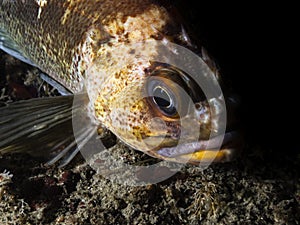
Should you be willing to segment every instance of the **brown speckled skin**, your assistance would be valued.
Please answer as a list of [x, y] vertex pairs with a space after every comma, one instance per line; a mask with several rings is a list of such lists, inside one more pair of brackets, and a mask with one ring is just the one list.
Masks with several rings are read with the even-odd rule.
[[[158, 1], [150, 0], [70, 0], [66, 1], [62, 0], [41, 1], [33, 0], [18, 0], [14, 1], [0, 0], [0, 28], [8, 33], [15, 41], [27, 58], [48, 74], [74, 93], [81, 91], [84, 81], [91, 101], [88, 107], [92, 115], [127, 144], [137, 149], [157, 157], [167, 159], [152, 151], [164, 146], [174, 146], [178, 141], [175, 136], [180, 133], [180, 118], [172, 119], [165, 117], [149, 104], [143, 96], [146, 82], [147, 73], [140, 73], [150, 65], [145, 62], [120, 68], [117, 64], [128, 58], [134, 49], [131, 44], [152, 40], [159, 40], [164, 39], [186, 45], [182, 36], [181, 24], [176, 22], [166, 9]], [[210, 119], [204, 124], [200, 121], [193, 121], [197, 125], [189, 124], [190, 128], [196, 127], [198, 130], [200, 125], [206, 129], [204, 139], [208, 138], [210, 133]], [[152, 120], [156, 117], [160, 118], [166, 123], [166, 127]], [[150, 56], [158, 53], [154, 47], [146, 51]], [[125, 47], [121, 50], [117, 50], [120, 44]], [[189, 129], [191, 134], [195, 133], [194, 129]]]

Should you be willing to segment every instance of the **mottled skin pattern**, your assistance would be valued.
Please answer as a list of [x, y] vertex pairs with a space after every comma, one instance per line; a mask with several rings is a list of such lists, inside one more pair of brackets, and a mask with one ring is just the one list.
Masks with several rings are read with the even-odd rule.
[[[180, 127], [179, 118], [169, 118], [164, 116], [143, 97], [148, 74], [144, 72], [150, 65], [149, 61], [143, 60], [136, 62], [133, 56], [130, 65], [123, 64], [135, 50], [133, 44], [150, 40], [161, 40], [176, 41], [183, 45], [190, 44], [183, 41], [181, 25], [173, 20], [166, 9], [156, 1], [150, 0], [50, 0], [46, 1], [20, 0], [13, 1], [5, 0], [0, 0], [0, 28], [6, 31], [19, 46], [24, 55], [40, 68], [67, 88], [74, 93], [82, 91], [84, 82], [91, 102], [89, 109], [98, 122], [104, 125], [114, 133], [127, 144], [156, 157], [172, 160], [154, 153], [159, 147], [176, 145]], [[193, 127], [201, 127], [204, 131], [201, 138], [209, 138], [211, 122], [209, 118], [204, 121], [200, 119], [193, 122], [197, 125], [190, 124], [190, 134], [194, 133]], [[151, 49], [147, 49], [146, 55], [153, 56], [157, 53], [155, 44]], [[159, 121], [155, 122], [154, 118], [161, 118], [167, 125], [163, 127]], [[206, 114], [210, 117], [209, 108]]]

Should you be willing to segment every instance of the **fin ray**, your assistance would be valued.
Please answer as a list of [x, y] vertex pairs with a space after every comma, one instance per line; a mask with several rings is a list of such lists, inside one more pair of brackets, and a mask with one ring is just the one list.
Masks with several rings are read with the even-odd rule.
[[63, 166], [70, 162], [73, 157], [79, 152], [77, 145], [83, 145], [87, 140], [92, 130], [91, 128], [82, 128], [80, 140], [75, 140], [73, 132], [72, 119], [76, 110], [82, 109], [86, 101], [86, 94], [80, 94], [81, 96], [77, 97], [78, 104], [73, 104], [74, 95], [32, 99], [12, 103], [0, 108], [0, 154], [15, 152], [26, 152], [34, 156], [45, 158], [48, 162], [47, 165], [51, 165], [60, 160], [62, 161], [61, 166]]

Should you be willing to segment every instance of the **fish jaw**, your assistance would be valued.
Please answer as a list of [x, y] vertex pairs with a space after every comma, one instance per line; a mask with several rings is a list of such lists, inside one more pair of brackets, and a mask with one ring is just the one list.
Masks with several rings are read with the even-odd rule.
[[242, 142], [242, 138], [240, 134], [236, 131], [233, 131], [211, 138], [208, 140], [199, 140], [198, 142], [183, 144], [172, 147], [162, 148], [152, 153], [155, 157], [160, 158], [166, 160], [184, 163], [199, 164], [204, 163], [202, 164], [221, 162], [228, 162], [233, 160], [237, 153], [237, 149], [241, 148]]
[[236, 154], [236, 149], [234, 148], [226, 148], [218, 150], [197, 149], [192, 153], [184, 154], [174, 157], [167, 157], [157, 153], [158, 152], [148, 152], [147, 154], [153, 157], [168, 161], [179, 163], [187, 163], [197, 165], [206, 165], [212, 163], [220, 163], [229, 162], [233, 160]]

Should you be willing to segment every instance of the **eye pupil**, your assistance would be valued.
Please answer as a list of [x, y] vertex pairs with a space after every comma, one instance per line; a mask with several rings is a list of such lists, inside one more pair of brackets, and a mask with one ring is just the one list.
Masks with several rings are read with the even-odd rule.
[[162, 111], [167, 115], [171, 116], [175, 115], [177, 111], [172, 99], [166, 90], [160, 86], [157, 86], [153, 91], [153, 100], [154, 102], [160, 109]]
[[161, 107], [165, 107], [165, 108], [170, 106], [170, 102], [169, 102], [166, 100], [162, 98], [158, 97], [154, 97], [154, 100], [157, 105]]
[[154, 97], [153, 97], [156, 104], [161, 107], [168, 107], [172, 104], [171, 101], [170, 97], [167, 92], [163, 89], [159, 87], [157, 87], [154, 91], [153, 93]]

